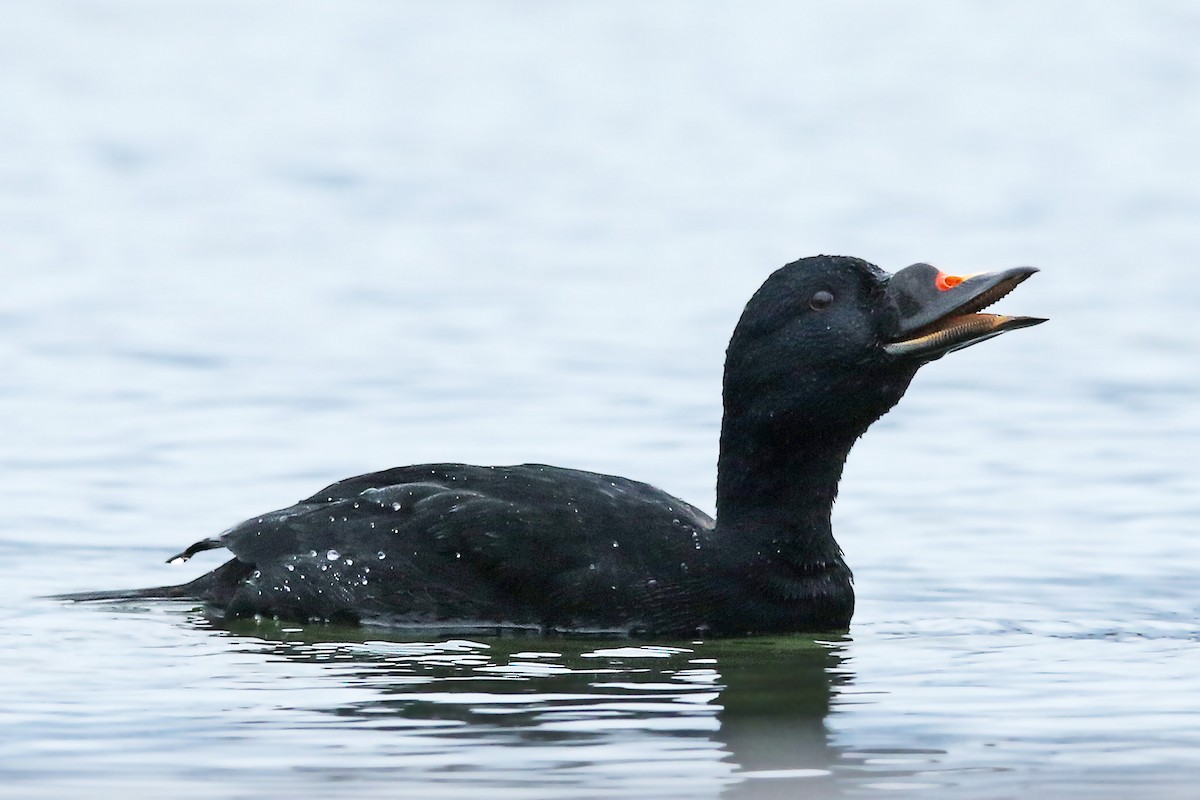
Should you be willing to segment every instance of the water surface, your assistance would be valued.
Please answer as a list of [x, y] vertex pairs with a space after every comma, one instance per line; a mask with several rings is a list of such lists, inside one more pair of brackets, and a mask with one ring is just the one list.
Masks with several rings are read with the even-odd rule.
[[[1185, 2], [1062, 4], [603, 4], [151, 3], [54, 1], [8, 7], [0, 31], [1, 364], [0, 675], [0, 794], [27, 797], [141, 792], [157, 796], [668, 797], [1192, 797], [1200, 744], [1200, 469], [1200, 333], [1194, 324], [1200, 123], [1200, 12]], [[772, 268], [820, 251], [860, 255], [891, 270], [924, 259], [961, 273], [1031, 262], [1044, 269], [1001, 307], [1053, 320], [934, 363], [850, 456], [834, 525], [857, 579], [858, 611], [848, 634], [763, 640], [630, 642], [217, 622], [185, 602], [73, 608], [39, 598], [52, 592], [178, 582], [220, 562], [211, 552], [178, 569], [160, 563], [188, 543], [351, 474], [418, 461], [547, 462], [644, 479], [712, 511], [722, 350], [744, 302]]]

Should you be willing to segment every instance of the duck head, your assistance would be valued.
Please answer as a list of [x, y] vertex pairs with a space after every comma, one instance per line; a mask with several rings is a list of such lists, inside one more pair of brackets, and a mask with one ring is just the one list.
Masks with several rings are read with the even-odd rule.
[[726, 433], [782, 443], [800, 438], [813, 442], [847, 447], [902, 397], [916, 371], [924, 364], [1002, 333], [1044, 322], [1041, 318], [980, 313], [1038, 271], [1028, 266], [963, 276], [949, 274], [927, 264], [916, 264], [890, 274], [861, 259], [836, 256], [818, 256], [795, 261], [772, 274], [747, 304], [727, 350], [724, 390]]

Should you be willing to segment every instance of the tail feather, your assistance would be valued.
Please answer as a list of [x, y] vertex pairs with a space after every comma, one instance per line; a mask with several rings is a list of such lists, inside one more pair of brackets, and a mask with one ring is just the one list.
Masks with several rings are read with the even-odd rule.
[[134, 599], [164, 599], [197, 597], [193, 592], [189, 591], [191, 583], [178, 585], [122, 590], [90, 591], [53, 595], [48, 599], [77, 602], [104, 601]]
[[189, 582], [181, 584], [137, 589], [80, 592], [55, 595], [48, 599], [76, 602], [109, 601], [136, 599], [195, 599], [224, 606], [255, 566], [234, 558], [213, 570]]

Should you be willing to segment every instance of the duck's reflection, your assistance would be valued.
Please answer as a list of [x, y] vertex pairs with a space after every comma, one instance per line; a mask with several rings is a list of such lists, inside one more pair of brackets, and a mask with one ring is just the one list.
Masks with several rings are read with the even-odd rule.
[[[829, 742], [825, 721], [834, 694], [849, 681], [842, 639], [799, 637], [651, 644], [583, 638], [537, 638], [440, 631], [403, 632], [243, 621], [227, 623], [196, 619], [236, 640], [246, 650], [292, 661], [327, 665], [342, 685], [368, 689], [363, 700], [317, 709], [359, 721], [371, 729], [417, 727], [425, 734], [438, 731], [464, 746], [446, 748], [445, 770], [462, 768], [450, 762], [491, 744], [533, 745], [543, 769], [561, 767], [574, 771], [581, 784], [597, 780], [610, 784], [619, 771], [654, 782], [685, 772], [658, 796], [721, 794], [728, 798], [836, 797], [832, 768], [839, 755]], [[529, 752], [509, 751], [513, 769], [518, 769]]]
[[724, 688], [720, 694], [719, 737], [738, 765], [737, 780], [727, 785], [724, 797], [734, 798], [837, 797], [833, 768], [840, 755], [830, 743], [826, 723], [833, 696], [853, 679], [846, 667], [846, 640], [840, 638], [749, 640], [714, 643]]

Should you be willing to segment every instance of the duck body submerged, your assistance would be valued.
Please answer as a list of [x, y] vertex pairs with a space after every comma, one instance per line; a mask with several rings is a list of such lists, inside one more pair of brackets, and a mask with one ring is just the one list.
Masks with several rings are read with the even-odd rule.
[[976, 313], [1036, 271], [1027, 267], [957, 279], [922, 263], [891, 275], [857, 258], [821, 256], [794, 262], [773, 273], [749, 302], [734, 332], [726, 357], [716, 519], [652, 486], [629, 479], [544, 465], [488, 466], [433, 464], [400, 467], [339, 481], [293, 506], [247, 520], [216, 537], [197, 542], [172, 560], [183, 562], [199, 551], [225, 547], [235, 557], [187, 584], [149, 589], [64, 595], [71, 600], [171, 597], [197, 599], [231, 617], [255, 616], [446, 628], [514, 628], [550, 632], [598, 632], [687, 636], [826, 631], [848, 628], [855, 605], [850, 573], [830, 528], [830, 515], [845, 458], [856, 439], [900, 399], [918, 368], [943, 354], [1042, 319]]

